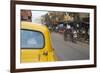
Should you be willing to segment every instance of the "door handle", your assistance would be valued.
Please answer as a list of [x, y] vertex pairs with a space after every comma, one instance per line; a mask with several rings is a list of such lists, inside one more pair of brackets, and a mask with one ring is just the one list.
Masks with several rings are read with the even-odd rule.
[[47, 56], [48, 54], [48, 52], [43, 52], [43, 55]]

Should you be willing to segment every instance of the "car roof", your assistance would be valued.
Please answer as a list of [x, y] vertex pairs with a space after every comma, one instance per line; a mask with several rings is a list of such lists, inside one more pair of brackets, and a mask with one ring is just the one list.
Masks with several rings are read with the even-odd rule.
[[49, 31], [47, 27], [45, 25], [41, 24], [34, 23], [30, 22], [22, 21], [21, 24], [21, 29], [25, 29], [34, 30], [41, 31], [42, 32]]

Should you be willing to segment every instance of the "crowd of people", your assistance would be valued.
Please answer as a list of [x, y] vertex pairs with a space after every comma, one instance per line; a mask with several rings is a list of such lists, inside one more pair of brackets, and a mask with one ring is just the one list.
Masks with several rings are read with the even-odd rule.
[[82, 23], [78, 23], [72, 22], [74, 23], [61, 23], [56, 26], [52, 26], [50, 29], [55, 32], [60, 33], [62, 33], [63, 37], [64, 35], [64, 40], [67, 41], [71, 41], [75, 43], [78, 41], [87, 42], [89, 43], [89, 24], [81, 22]]

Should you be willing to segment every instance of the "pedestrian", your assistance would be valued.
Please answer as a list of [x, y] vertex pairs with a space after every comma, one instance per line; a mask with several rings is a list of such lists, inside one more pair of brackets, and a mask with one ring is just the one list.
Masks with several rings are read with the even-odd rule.
[[75, 42], [76, 44], [77, 38], [77, 34], [76, 30], [73, 30], [73, 42]]
[[67, 23], [66, 28], [64, 32], [64, 40], [66, 41], [67, 40], [71, 40], [72, 38], [72, 30], [70, 25], [68, 24]]

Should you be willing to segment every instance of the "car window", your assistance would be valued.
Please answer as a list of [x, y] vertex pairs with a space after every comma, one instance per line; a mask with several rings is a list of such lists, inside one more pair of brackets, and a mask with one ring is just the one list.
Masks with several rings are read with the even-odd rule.
[[43, 48], [44, 44], [44, 41], [43, 34], [37, 31], [29, 30], [27, 30], [23, 29], [25, 30], [21, 30], [21, 48], [25, 48], [29, 49], [30, 48], [34, 49], [39, 48]]

